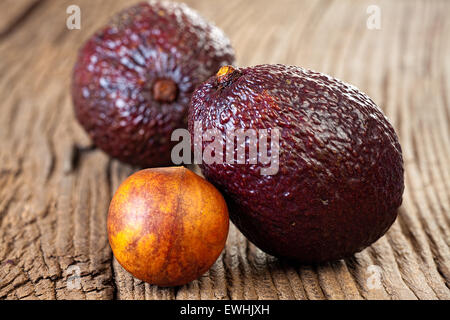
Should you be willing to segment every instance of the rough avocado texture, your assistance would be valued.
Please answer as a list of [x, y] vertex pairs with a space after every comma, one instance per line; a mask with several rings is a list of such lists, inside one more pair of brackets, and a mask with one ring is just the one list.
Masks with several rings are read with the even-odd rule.
[[72, 93], [76, 117], [89, 134], [96, 145], [112, 156], [130, 164], [146, 166], [170, 165], [170, 152], [174, 144], [170, 141], [172, 130], [187, 127], [187, 111], [191, 94], [197, 85], [215, 73], [222, 65], [233, 63], [234, 54], [229, 41], [223, 32], [183, 4], [168, 2], [144, 2], [125, 10], [114, 17], [112, 21], [90, 38], [81, 49], [73, 73]]
[[[397, 208], [401, 205], [404, 186], [402, 153], [395, 131], [382, 112], [370, 98], [356, 88], [326, 75], [292, 66], [278, 65], [262, 65], [250, 68], [223, 70], [199, 87], [193, 95], [189, 112], [189, 127], [192, 135], [194, 121], [201, 121], [203, 130], [215, 128], [224, 133], [228, 130], [245, 129], [280, 128], [280, 162], [278, 174], [270, 176], [261, 176], [259, 164], [202, 164], [202, 171], [206, 178], [215, 184], [226, 196], [230, 209], [230, 218], [247, 238], [263, 250], [273, 255], [293, 259], [302, 262], [322, 262], [347, 257], [367, 247], [383, 235], [397, 218]], [[203, 142], [203, 149], [210, 143]]]

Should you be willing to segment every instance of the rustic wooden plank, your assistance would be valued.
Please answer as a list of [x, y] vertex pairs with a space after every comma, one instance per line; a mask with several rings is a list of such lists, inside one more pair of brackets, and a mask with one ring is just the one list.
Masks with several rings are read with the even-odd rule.
[[[450, 99], [450, 22], [446, 16], [450, 3], [445, 1], [383, 1], [327, 0], [307, 1], [285, 0], [281, 1], [191, 0], [186, 2], [219, 25], [230, 37], [237, 52], [238, 64], [281, 63], [299, 65], [328, 73], [356, 85], [366, 92], [383, 108], [399, 133], [405, 159], [406, 185], [404, 200], [398, 220], [385, 236], [369, 248], [349, 259], [321, 265], [296, 265], [267, 255], [248, 242], [235, 227], [231, 226], [226, 248], [213, 267], [198, 280], [178, 288], [159, 288], [134, 279], [113, 258], [108, 244], [105, 225], [109, 200], [122, 180], [137, 169], [122, 164], [91, 147], [91, 142], [74, 119], [69, 90], [71, 69], [75, 60], [78, 46], [116, 11], [129, 5], [129, 1], [77, 1], [82, 11], [82, 29], [69, 31], [65, 26], [66, 8], [71, 1], [8, 1], [0, 4], [0, 282], [0, 299], [328, 299], [450, 299]], [[366, 28], [368, 5], [378, 5], [381, 10], [382, 23], [380, 31]], [[71, 289], [68, 285], [69, 270], [74, 267], [80, 270], [81, 288]]]

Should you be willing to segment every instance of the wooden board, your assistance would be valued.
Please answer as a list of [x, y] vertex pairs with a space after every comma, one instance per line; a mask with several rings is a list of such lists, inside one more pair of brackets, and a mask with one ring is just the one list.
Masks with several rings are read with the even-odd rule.
[[[225, 251], [210, 271], [198, 280], [179, 288], [163, 289], [138, 281], [125, 272], [113, 258], [108, 244], [105, 223], [110, 198], [121, 181], [135, 169], [110, 159], [100, 151], [90, 149], [91, 143], [74, 118], [69, 90], [71, 69], [79, 46], [116, 11], [129, 5], [131, 1], [31, 1], [0, 1], [0, 299], [450, 299], [450, 40], [450, 1], [376, 1], [336, 0], [308, 1], [286, 0], [282, 1], [192, 0], [186, 2], [226, 31], [233, 43], [241, 66], [269, 63], [293, 64], [328, 73], [357, 86], [370, 95], [384, 110], [395, 126], [403, 146], [406, 174], [406, 191], [398, 220], [385, 236], [369, 248], [349, 259], [321, 265], [293, 265], [266, 255], [251, 244], [232, 226]], [[74, 3], [81, 7], [81, 30], [67, 30], [66, 25], [66, 7]], [[381, 30], [371, 30], [366, 27], [368, 5], [377, 5], [381, 11]], [[67, 286], [76, 270], [80, 271], [80, 287]]]

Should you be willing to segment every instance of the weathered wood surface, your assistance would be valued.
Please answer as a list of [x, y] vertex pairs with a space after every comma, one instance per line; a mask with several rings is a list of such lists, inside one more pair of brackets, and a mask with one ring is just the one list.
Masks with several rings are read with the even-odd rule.
[[[450, 128], [450, 18], [450, 1], [330, 1], [243, 1], [231, 0], [187, 2], [226, 31], [232, 40], [238, 56], [238, 64], [280, 63], [293, 64], [328, 73], [356, 85], [369, 94], [386, 112], [400, 135], [406, 167], [406, 191], [398, 220], [386, 235], [372, 246], [350, 259], [322, 265], [292, 265], [268, 256], [253, 246], [232, 226], [225, 250], [212, 269], [199, 280], [179, 288], [161, 289], [134, 279], [114, 261], [108, 244], [105, 225], [107, 209], [111, 196], [120, 183], [134, 169], [109, 158], [99, 150], [90, 150], [90, 141], [74, 119], [69, 91], [70, 73], [80, 44], [114, 12], [128, 5], [131, 1], [49, 1], [0, 1], [0, 299], [191, 299], [450, 299]], [[66, 6], [77, 3], [82, 9], [82, 29], [70, 31], [66, 28]], [[381, 8], [381, 30], [368, 30], [366, 8], [373, 3]], [[81, 288], [72, 290], [67, 285], [69, 265], [81, 269]], [[382, 285], [377, 286], [377, 273]]]

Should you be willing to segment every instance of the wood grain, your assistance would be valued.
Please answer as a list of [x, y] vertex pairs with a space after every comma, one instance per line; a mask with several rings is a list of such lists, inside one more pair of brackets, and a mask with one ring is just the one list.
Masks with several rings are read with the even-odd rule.
[[[264, 63], [281, 63], [299, 65], [330, 74], [355, 85], [370, 95], [392, 121], [401, 139], [406, 169], [406, 191], [398, 220], [385, 236], [369, 248], [349, 259], [321, 265], [294, 265], [267, 255], [248, 242], [235, 227], [231, 227], [226, 249], [211, 270], [198, 280], [179, 288], [158, 288], [134, 279], [113, 259], [107, 239], [105, 223], [109, 200], [121, 181], [136, 169], [112, 160], [94, 147], [74, 118], [69, 90], [71, 69], [79, 46], [116, 11], [129, 5], [129, 1], [34, 1], [21, 0], [0, 2], [0, 299], [450, 299], [450, 40], [450, 21], [447, 16], [450, 6], [448, 1], [387, 1], [326, 0], [308, 1], [286, 0], [281, 1], [191, 0], [187, 3], [215, 22], [230, 36], [238, 57], [238, 64], [243, 66]], [[78, 3], [82, 12], [82, 30], [66, 29], [66, 6]], [[367, 7], [374, 4], [381, 8], [381, 30], [370, 30], [366, 27]], [[82, 288], [70, 289], [67, 285], [70, 265], [79, 267]], [[380, 272], [380, 286], [373, 286], [375, 270]]]

